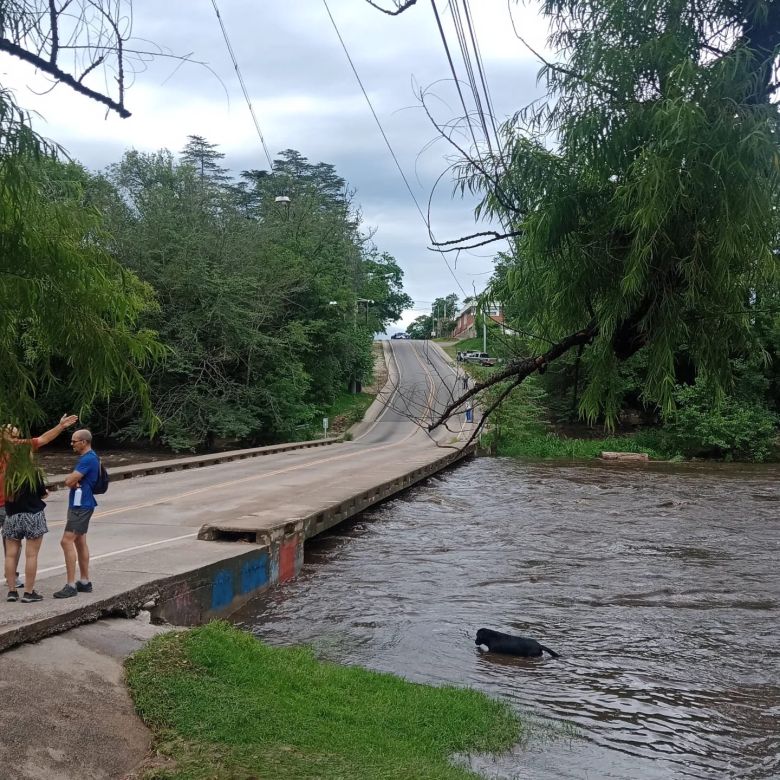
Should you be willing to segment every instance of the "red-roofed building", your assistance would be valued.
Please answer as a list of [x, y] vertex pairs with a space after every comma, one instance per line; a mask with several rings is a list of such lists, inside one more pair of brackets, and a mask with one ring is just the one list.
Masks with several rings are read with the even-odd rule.
[[[479, 312], [476, 305], [470, 305], [461, 311], [458, 315], [452, 337], [459, 339], [473, 338], [477, 336], [476, 327], [476, 318]], [[492, 305], [486, 313], [490, 320], [499, 324], [503, 325], [504, 321], [504, 315], [499, 305]]]

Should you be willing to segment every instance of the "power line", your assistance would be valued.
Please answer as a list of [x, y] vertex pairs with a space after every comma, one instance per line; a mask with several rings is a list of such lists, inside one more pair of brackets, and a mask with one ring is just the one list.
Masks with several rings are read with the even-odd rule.
[[[356, 79], [382, 136], [409, 193], [433, 241], [435, 242], [431, 228], [406, 177], [376, 112], [365, 88], [328, 5], [327, 0], [322, 1]], [[443, 252], [438, 250], [450, 273], [465, 297], [467, 294], [454, 272]]]
[[472, 122], [471, 117], [464, 98], [446, 37], [436, 5], [435, 0], [430, 0], [440, 35], [445, 51], [454, 81], [464, 112], [465, 120], [468, 126], [476, 149], [478, 145]]
[[216, 15], [231, 59], [235, 70], [245, 99], [247, 104], [269, 166], [269, 171], [273, 171], [273, 164], [272, 159], [265, 141], [244, 80], [230, 42], [229, 37], [217, 4], [216, 0], [211, 0]]
[[469, 0], [463, 0], [464, 11], [474, 51], [479, 75], [485, 97], [489, 115], [499, 152], [501, 152], [501, 147], [500, 138], [495, 121], [495, 113], [491, 94], [488, 85], [481, 53], [475, 28], [472, 22], [472, 16], [469, 5]]
[[[486, 143], [491, 157], [495, 158], [491, 142], [491, 138], [483, 108], [483, 101], [478, 87], [467, 38], [458, 0], [449, 0], [448, 5], [452, 14], [457, 38], [468, 80]], [[484, 95], [484, 102], [487, 107], [494, 136], [499, 161], [503, 156], [501, 140], [495, 121], [495, 114], [474, 23], [468, 0], [463, 0], [463, 13], [474, 53], [477, 71]], [[435, 0], [431, 0], [434, 13], [451, 72], [453, 76], [470, 131], [476, 147], [478, 147], [473, 127], [447, 41], [446, 35], [438, 13]], [[509, 216], [499, 215], [498, 219], [505, 232], [508, 232], [507, 221]], [[493, 184], [497, 197], [499, 193], [499, 185], [497, 179]], [[475, 148], [475, 154], [479, 156], [479, 149]], [[503, 198], [499, 196], [499, 201], [503, 203]]]
[[485, 118], [485, 114], [482, 105], [482, 101], [477, 84], [471, 56], [468, 46], [465, 30], [458, 3], [454, 0], [450, 0], [449, 7], [452, 15], [459, 46], [477, 113], [490, 154], [493, 153], [490, 135]]

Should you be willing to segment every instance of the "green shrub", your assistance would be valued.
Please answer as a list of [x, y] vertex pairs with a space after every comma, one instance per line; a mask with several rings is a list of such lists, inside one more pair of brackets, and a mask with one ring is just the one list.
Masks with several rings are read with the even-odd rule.
[[539, 459], [590, 459], [599, 456], [603, 451], [620, 452], [639, 452], [646, 453], [653, 459], [666, 459], [666, 451], [657, 445], [648, 446], [648, 440], [640, 434], [634, 435], [611, 436], [599, 439], [585, 439], [564, 437], [552, 432], [541, 435], [530, 434], [500, 443], [497, 448], [497, 454], [501, 455]]
[[669, 448], [687, 457], [711, 457], [729, 460], [764, 461], [771, 455], [778, 421], [778, 417], [757, 400], [746, 397], [726, 396], [717, 400], [704, 381], [698, 380], [695, 385], [678, 388], [675, 392], [676, 410], [665, 418], [664, 433]]

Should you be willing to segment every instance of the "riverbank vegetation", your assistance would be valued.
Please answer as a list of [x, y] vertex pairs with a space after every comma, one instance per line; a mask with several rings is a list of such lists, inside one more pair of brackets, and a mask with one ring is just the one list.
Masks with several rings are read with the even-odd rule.
[[[550, 365], [544, 374], [532, 376], [506, 396], [492, 414], [483, 443], [498, 454], [534, 458], [591, 458], [603, 451], [646, 452], [653, 459], [707, 458], [739, 461], [780, 460], [780, 393], [780, 368], [775, 360], [732, 358], [734, 381], [731, 391], [718, 394], [701, 378], [690, 377], [688, 385], [682, 376], [674, 388], [674, 407], [668, 414], [645, 399], [644, 392], [647, 370], [646, 355], [641, 351], [620, 367], [620, 387], [616, 397], [616, 423], [610, 431], [602, 418], [590, 423], [582, 418], [578, 399], [588, 361], [577, 354]], [[488, 352], [508, 362], [528, 348], [525, 338], [493, 323], [487, 329]], [[780, 356], [780, 314], [775, 329], [765, 328], [760, 344], [764, 355]], [[446, 348], [454, 358], [456, 351], [483, 350], [482, 338], [466, 339]], [[485, 382], [501, 365], [491, 369], [468, 365], [467, 369], [477, 382]], [[486, 389], [483, 403], [489, 407], [506, 388], [505, 382]]]
[[508, 706], [472, 690], [414, 684], [391, 675], [317, 661], [308, 648], [273, 648], [225, 623], [218, 622], [186, 632], [160, 635], [127, 661], [127, 680], [138, 712], [152, 730], [156, 754], [171, 759], [170, 765], [147, 770], [145, 780], [169, 778], [255, 777], [315, 779], [412, 778], [440, 780], [475, 777], [472, 773], [448, 763], [450, 756], [472, 752], [495, 752], [506, 749], [519, 739], [520, 725]]
[[[474, 98], [479, 121], [438, 120], [435, 126], [461, 157], [455, 167], [455, 188], [481, 198], [475, 214], [490, 223], [471, 235], [442, 237], [440, 244], [448, 253], [476, 249], [500, 240], [493, 279], [481, 302], [484, 311], [498, 303], [519, 343], [509, 362], [441, 411], [437, 425], [462, 408], [467, 398], [480, 393], [483, 408], [537, 374], [550, 406], [566, 405], [588, 424], [618, 430], [624, 409], [653, 417], [664, 433], [664, 446], [687, 455], [762, 459], [769, 456], [780, 388], [777, 379], [780, 302], [780, 102], [780, 4], [769, 2], [601, 2], [597, 0], [548, 0], [539, 5], [549, 27], [549, 58], [540, 62], [546, 96], [521, 108], [497, 129]], [[433, 118], [440, 110], [432, 97], [425, 106]], [[471, 128], [473, 144], [463, 145], [461, 131]], [[414, 12], [410, 2], [398, 4], [398, 13]], [[552, 385], [564, 382], [569, 394]]]

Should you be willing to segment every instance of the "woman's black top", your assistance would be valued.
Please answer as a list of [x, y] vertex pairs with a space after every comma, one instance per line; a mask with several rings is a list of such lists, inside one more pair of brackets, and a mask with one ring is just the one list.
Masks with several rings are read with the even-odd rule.
[[38, 474], [33, 485], [26, 484], [20, 488], [12, 498], [6, 496], [5, 507], [7, 516], [10, 516], [21, 513], [29, 513], [33, 514], [43, 511], [46, 505], [43, 499], [47, 492], [42, 477]]

